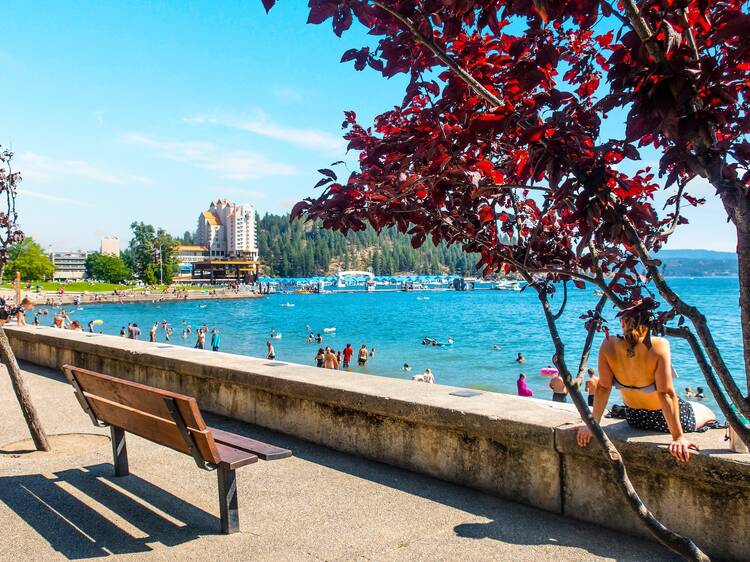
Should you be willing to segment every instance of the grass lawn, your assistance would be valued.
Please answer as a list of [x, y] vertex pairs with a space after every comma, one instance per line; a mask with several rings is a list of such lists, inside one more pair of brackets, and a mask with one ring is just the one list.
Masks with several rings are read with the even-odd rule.
[[[147, 287], [96, 282], [96, 283], [82, 281], [80, 282], [63, 283], [55, 282], [31, 282], [32, 291], [36, 290], [36, 285], [39, 284], [44, 291], [58, 291], [62, 286], [66, 292], [76, 293], [85, 292], [111, 292], [115, 290], [122, 290], [143, 291], [147, 290], [154, 291], [162, 291], [166, 286], [162, 285], [158, 286]], [[180, 287], [180, 290], [206, 290], [215, 289], [213, 287], [190, 286], [192, 287]], [[0, 285], [0, 288], [9, 289], [13, 289], [14, 285], [8, 283]], [[22, 281], [22, 289], [26, 291], [26, 283]]]

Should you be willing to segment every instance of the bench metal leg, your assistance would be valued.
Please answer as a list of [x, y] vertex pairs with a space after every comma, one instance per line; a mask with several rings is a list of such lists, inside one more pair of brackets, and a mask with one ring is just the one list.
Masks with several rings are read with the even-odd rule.
[[110, 426], [111, 437], [113, 453], [113, 460], [115, 472], [115, 476], [119, 477], [129, 475], [129, 468], [125, 435], [125, 431], [119, 427]]
[[217, 473], [220, 509], [221, 527], [222, 533], [229, 534], [239, 532], [239, 522], [238, 501], [235, 470], [228, 470], [218, 466]]

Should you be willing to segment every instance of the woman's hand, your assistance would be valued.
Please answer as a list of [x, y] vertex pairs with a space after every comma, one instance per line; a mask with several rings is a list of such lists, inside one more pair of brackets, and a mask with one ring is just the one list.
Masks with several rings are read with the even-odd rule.
[[700, 450], [697, 445], [689, 441], [683, 436], [674, 439], [669, 446], [669, 453], [680, 462], [687, 462], [690, 458], [690, 450], [697, 452]]
[[584, 425], [578, 428], [577, 433], [577, 442], [580, 447], [586, 447], [590, 442], [592, 438], [592, 433], [588, 427]]

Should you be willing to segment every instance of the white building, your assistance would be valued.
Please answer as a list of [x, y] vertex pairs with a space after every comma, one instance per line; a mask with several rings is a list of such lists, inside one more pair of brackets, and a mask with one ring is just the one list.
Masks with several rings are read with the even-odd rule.
[[58, 252], [50, 252], [49, 256], [55, 267], [55, 271], [53, 275], [53, 280], [58, 281], [75, 281], [85, 279], [85, 267], [86, 257], [90, 252], [78, 250], [80, 251]]
[[255, 215], [255, 208], [249, 204], [236, 205], [223, 198], [211, 203], [210, 208], [199, 216], [196, 242], [197, 246], [204, 246], [208, 249], [209, 259], [217, 257], [222, 258], [228, 257], [255, 260], [258, 254]]
[[101, 239], [100, 248], [100, 253], [103, 255], [109, 255], [120, 256], [120, 242], [118, 237], [105, 237]]

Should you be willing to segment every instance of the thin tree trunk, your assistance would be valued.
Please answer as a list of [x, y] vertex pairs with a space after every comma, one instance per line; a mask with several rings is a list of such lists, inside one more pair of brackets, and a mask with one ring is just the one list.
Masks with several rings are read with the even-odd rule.
[[743, 443], [750, 448], [750, 429], [740, 420], [736, 410], [732, 409], [713, 370], [708, 362], [696, 337], [686, 325], [678, 328], [666, 328], [666, 334], [670, 336], [683, 338], [688, 342], [709, 387], [727, 421]]
[[[555, 350], [553, 361], [562, 376], [565, 385], [579, 413], [607, 458], [615, 480], [626, 498], [629, 506], [657, 540], [686, 559], [701, 562], [710, 562], [710, 558], [689, 539], [673, 531], [662, 524], [644, 504], [630, 481], [625, 465], [619, 452], [593, 416], [587, 404], [574, 381], [565, 361], [564, 348], [547, 296], [543, 290], [536, 289], [541, 302]], [[526, 272], [521, 273], [530, 285], [534, 285], [533, 278]], [[584, 355], [588, 354], [593, 338], [587, 338], [588, 349], [584, 349]], [[602, 307], [606, 296], [599, 302]], [[594, 325], [588, 331], [593, 333]]]
[[31, 435], [33, 441], [37, 450], [46, 451], [51, 450], [46, 434], [41, 424], [39, 417], [30, 397], [28, 389], [26, 385], [4, 329], [0, 326], [0, 358], [6, 366], [17, 398]]
[[744, 362], [748, 396], [750, 393], [750, 197], [739, 195], [735, 211], [735, 223], [737, 230], [737, 243], [739, 290], [739, 303], [741, 314], [742, 336], [744, 351]]

